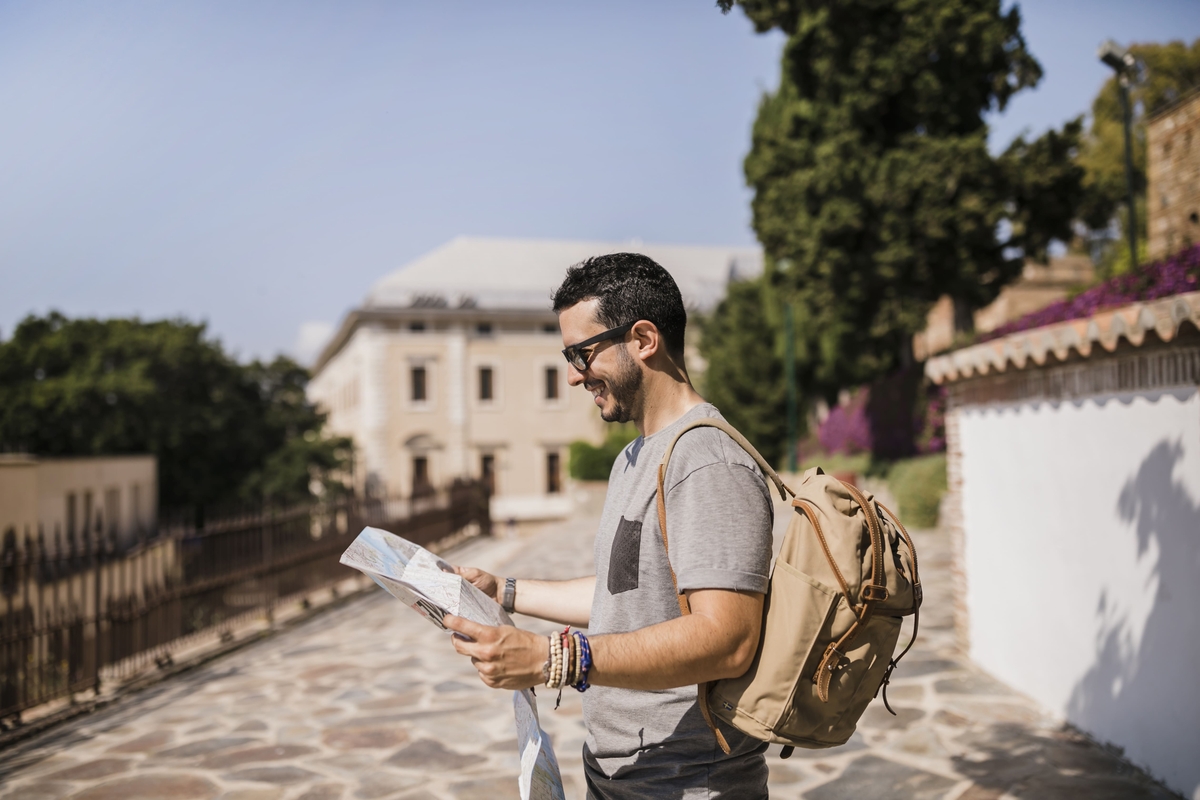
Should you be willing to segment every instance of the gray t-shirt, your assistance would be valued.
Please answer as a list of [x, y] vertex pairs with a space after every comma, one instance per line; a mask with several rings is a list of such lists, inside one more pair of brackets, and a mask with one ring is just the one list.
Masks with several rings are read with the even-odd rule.
[[[700, 713], [695, 685], [653, 692], [595, 686], [583, 695], [584, 720], [589, 731], [583, 755], [590, 797], [605, 800], [653, 798], [767, 798], [765, 744], [722, 725], [731, 753], [725, 756]], [[687, 432], [673, 451], [665, 481], [670, 559], [681, 589], [726, 589], [766, 593], [772, 549], [772, 506], [763, 475], [751, 457], [722, 431], [706, 427]], [[588, 631], [597, 635], [637, 630], [675, 618], [680, 614], [659, 529], [656, 500], [658, 466], [668, 444], [688, 421], [703, 417], [721, 417], [715, 406], [706, 403], [689, 410], [680, 419], [650, 437], [636, 439], [618, 457], [611, 472], [605, 506], [595, 544], [596, 585]]]

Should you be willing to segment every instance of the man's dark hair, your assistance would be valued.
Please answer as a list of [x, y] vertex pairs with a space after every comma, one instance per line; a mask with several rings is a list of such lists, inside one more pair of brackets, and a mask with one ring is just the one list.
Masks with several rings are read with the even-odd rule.
[[670, 274], [660, 265], [645, 255], [634, 253], [616, 253], [593, 257], [568, 268], [564, 281], [552, 295], [553, 310], [558, 313], [580, 302], [594, 298], [599, 299], [596, 316], [597, 322], [610, 328], [645, 319], [655, 324], [664, 340], [668, 351], [674, 357], [682, 357], [687, 317], [679, 288]]

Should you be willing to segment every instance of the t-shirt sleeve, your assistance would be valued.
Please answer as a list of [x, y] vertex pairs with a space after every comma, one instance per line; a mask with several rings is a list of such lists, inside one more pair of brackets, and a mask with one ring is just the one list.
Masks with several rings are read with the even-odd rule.
[[667, 526], [671, 560], [680, 590], [721, 589], [766, 593], [772, 549], [773, 508], [762, 477], [744, 465], [714, 463], [693, 470], [669, 491], [667, 498]]

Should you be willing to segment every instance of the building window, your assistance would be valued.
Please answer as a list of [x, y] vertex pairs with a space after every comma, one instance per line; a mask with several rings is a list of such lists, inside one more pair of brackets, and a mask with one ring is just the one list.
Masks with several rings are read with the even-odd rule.
[[427, 375], [426, 367], [422, 366], [416, 366], [411, 369], [411, 399], [415, 402], [425, 402], [428, 398]]
[[66, 533], [68, 537], [73, 537], [77, 535], [78, 531], [77, 504], [77, 496], [74, 492], [66, 494]]
[[544, 333], [553, 334], [559, 333], [558, 326], [553, 324], [545, 324], [542, 329]]
[[494, 390], [493, 369], [490, 367], [479, 367], [479, 399], [482, 401], [492, 401], [494, 398]]
[[482, 322], [477, 324], [476, 329], [478, 335], [485, 336], [490, 336], [493, 332], [493, 327], [491, 322]]
[[557, 400], [559, 397], [559, 371], [557, 367], [547, 367], [545, 370], [545, 399], [550, 400]]
[[412, 496], [417, 497], [427, 495], [433, 492], [432, 484], [430, 480], [428, 458], [425, 456], [414, 456], [412, 463], [413, 468], [412, 489]]
[[481, 459], [480, 472], [482, 481], [490, 494], [495, 495], [495, 458], [494, 454], [482, 454]]
[[561, 491], [560, 456], [558, 452], [551, 451], [547, 453], [546, 463], [547, 477], [546, 489], [548, 494], [556, 494]]
[[426, 330], [426, 326], [424, 322], [418, 321], [414, 321], [409, 324], [408, 328], [410, 332], [423, 332]]

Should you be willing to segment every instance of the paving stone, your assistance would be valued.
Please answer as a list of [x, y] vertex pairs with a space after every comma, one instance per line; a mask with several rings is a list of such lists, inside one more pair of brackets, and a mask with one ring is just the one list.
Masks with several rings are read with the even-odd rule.
[[233, 781], [249, 781], [284, 785], [288, 785], [305, 782], [318, 778], [317, 774], [299, 767], [291, 766], [274, 766], [270, 767], [260, 767], [245, 769], [223, 775], [223, 779]]
[[354, 793], [354, 797], [364, 800], [372, 800], [393, 795], [400, 791], [420, 785], [424, 783], [424, 779], [418, 777], [401, 775], [396, 773], [379, 771], [363, 776], [359, 779], [359, 787]]
[[[929, 659], [916, 659], [905, 657], [897, 667], [893, 675], [893, 680], [898, 680], [924, 676], [929, 674], [959, 670], [964, 666], [959, 662], [941, 658]], [[921, 618], [924, 622], [924, 613]]]
[[861, 719], [860, 724], [865, 727], [886, 730], [901, 730], [908, 727], [925, 716], [925, 712], [919, 709], [893, 706], [894, 715], [880, 704], [872, 704], [867, 710]]
[[[322, 737], [323, 744], [338, 750], [392, 748], [407, 741], [409, 737], [407, 731], [397, 728], [360, 728], [338, 729], [326, 729]], [[513, 743], [513, 750], [517, 746]]]
[[957, 728], [967, 727], [970, 723], [970, 719], [951, 711], [944, 709], [939, 709], [934, 715], [932, 722]]
[[128, 771], [130, 767], [130, 761], [123, 759], [98, 759], [93, 761], [86, 762], [55, 772], [45, 777], [50, 780], [81, 781], [102, 778]]
[[284, 791], [279, 788], [257, 788], [255, 789], [237, 789], [227, 792], [220, 797], [219, 800], [281, 800], [284, 795]]
[[295, 800], [341, 800], [345, 793], [345, 787], [339, 784], [323, 783], [309, 789]]
[[770, 767], [769, 780], [771, 784], [788, 784], [800, 782], [806, 777], [803, 771], [793, 766], [782, 764], [775, 764]]
[[411, 743], [394, 754], [386, 763], [391, 765], [409, 769], [425, 768], [436, 772], [460, 769], [484, 761], [482, 757], [475, 755], [466, 755], [449, 749], [436, 740], [423, 739]]
[[957, 781], [872, 755], [864, 755], [851, 762], [839, 777], [830, 782], [804, 792], [807, 800], [861, 800], [865, 798], [885, 797], [889, 800], [939, 800]]
[[890, 747], [894, 750], [927, 758], [944, 758], [948, 755], [946, 750], [935, 731], [926, 726], [922, 726], [905, 732], [892, 742]]
[[10, 789], [0, 795], [0, 800], [59, 800], [67, 796], [70, 791], [68, 784], [58, 783], [44, 783], [38, 782]]
[[195, 766], [199, 769], [225, 769], [251, 763], [290, 760], [303, 756], [318, 752], [315, 748], [292, 745], [268, 745], [230, 751], [206, 757]]
[[1002, 696], [1014, 694], [1010, 688], [987, 675], [980, 673], [968, 673], [938, 680], [934, 686], [936, 692], [940, 694], [959, 694], [972, 695]]
[[450, 786], [451, 795], [458, 800], [519, 800], [520, 796], [516, 781], [506, 782], [500, 782], [489, 780], [474, 780], [455, 783]]
[[174, 735], [171, 731], [161, 730], [147, 733], [117, 745], [107, 748], [108, 753], [141, 753], [159, 749], [172, 741]]
[[167, 800], [209, 800], [216, 797], [220, 791], [216, 785], [204, 778], [195, 775], [175, 773], [152, 773], [108, 781], [89, 788], [70, 796], [70, 800]]
[[253, 720], [242, 723], [234, 729], [234, 732], [247, 732], [264, 731], [268, 729], [267, 724], [259, 720]]
[[451, 680], [439, 683], [434, 686], [434, 690], [440, 693], [444, 693], [466, 691], [474, 691], [479, 687], [458, 681]]
[[155, 756], [167, 758], [189, 758], [206, 755], [250, 743], [259, 740], [247, 737], [218, 737], [190, 743], [158, 752]]

